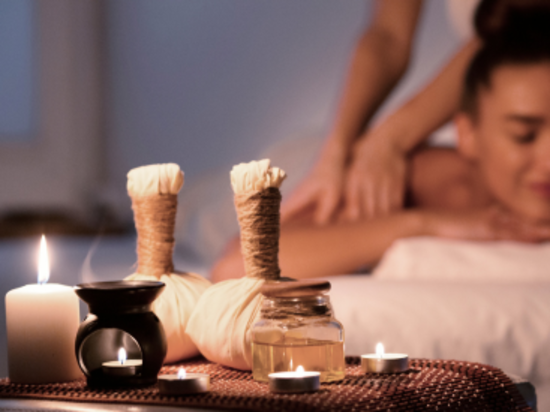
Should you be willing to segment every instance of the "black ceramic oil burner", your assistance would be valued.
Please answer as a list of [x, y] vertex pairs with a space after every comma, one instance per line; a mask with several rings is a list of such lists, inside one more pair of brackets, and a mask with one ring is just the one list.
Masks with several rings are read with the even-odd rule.
[[[114, 281], [79, 284], [75, 289], [78, 296], [89, 305], [89, 313], [79, 328], [76, 339], [75, 347], [78, 364], [87, 377], [88, 385], [104, 387], [123, 386], [140, 386], [154, 384], [157, 380], [157, 375], [161, 368], [167, 351], [165, 332], [159, 319], [151, 310], [151, 304], [162, 291], [165, 285], [161, 282], [135, 281]], [[123, 364], [118, 360], [120, 348], [124, 349], [127, 359]]]

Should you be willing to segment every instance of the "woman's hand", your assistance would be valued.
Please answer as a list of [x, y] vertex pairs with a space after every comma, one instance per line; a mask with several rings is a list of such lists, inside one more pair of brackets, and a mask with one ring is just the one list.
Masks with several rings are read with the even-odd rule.
[[550, 224], [543, 224], [526, 221], [499, 206], [492, 206], [485, 209], [465, 212], [424, 212], [427, 232], [432, 235], [450, 238], [485, 241], [506, 240], [534, 243], [550, 240]]
[[342, 201], [347, 153], [339, 148], [327, 148], [319, 159], [315, 167], [300, 185], [293, 192], [288, 201], [284, 202], [281, 209], [281, 221], [286, 222], [293, 218], [308, 212], [312, 213], [313, 220], [316, 224], [323, 225], [329, 223], [334, 216]]
[[406, 154], [400, 151], [391, 144], [388, 139], [367, 135], [360, 140], [355, 146], [351, 165], [346, 176], [345, 199], [345, 206], [344, 215], [345, 219], [354, 221], [363, 218], [371, 218], [383, 216], [402, 208], [405, 190], [405, 176], [407, 168]]

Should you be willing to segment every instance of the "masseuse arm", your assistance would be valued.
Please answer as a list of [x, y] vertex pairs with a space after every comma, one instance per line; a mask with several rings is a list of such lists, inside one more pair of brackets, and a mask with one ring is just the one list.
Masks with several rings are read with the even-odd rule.
[[479, 45], [477, 40], [471, 40], [456, 54], [435, 79], [418, 94], [365, 135], [355, 145], [352, 162], [346, 179], [345, 200], [346, 209], [345, 216], [350, 220], [356, 220], [364, 217], [373, 218], [400, 209], [403, 204], [406, 174], [408, 167], [407, 157], [412, 150], [426, 139], [435, 130], [449, 120], [459, 107], [463, 79], [466, 68]]
[[431, 133], [451, 119], [459, 108], [465, 72], [473, 56], [480, 46], [479, 39], [473, 39], [466, 43], [461, 49], [432, 81], [416, 95], [386, 119], [370, 133], [370, 138], [386, 140], [402, 153], [408, 153], [426, 139]]
[[408, 67], [414, 34], [423, 0], [379, 0], [374, 3], [374, 14], [372, 20], [359, 39], [354, 50], [346, 81], [336, 114], [334, 122], [315, 167], [289, 200], [283, 206], [283, 219], [287, 219], [309, 207], [315, 208], [314, 220], [318, 223], [327, 223], [334, 214], [342, 198], [344, 183], [345, 170], [350, 157], [353, 144], [359, 137], [375, 112], [403, 75]]
[[409, 63], [414, 34], [422, 4], [421, 0], [380, 0], [375, 3], [374, 16], [370, 25], [360, 38], [355, 49], [348, 75], [332, 131], [329, 140], [329, 145], [340, 147], [348, 151], [352, 144], [360, 135], [364, 127], [387, 96], [405, 72]]

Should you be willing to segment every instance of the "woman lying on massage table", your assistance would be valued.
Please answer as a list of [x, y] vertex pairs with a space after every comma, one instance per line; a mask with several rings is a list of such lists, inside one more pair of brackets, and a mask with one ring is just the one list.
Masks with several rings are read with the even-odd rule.
[[[382, 217], [350, 223], [345, 221], [324, 226], [313, 225], [311, 214], [305, 213], [282, 225], [280, 244], [280, 265], [283, 276], [300, 278], [350, 273], [364, 266], [375, 264], [395, 239], [416, 236], [434, 236], [487, 241], [507, 239], [528, 242], [539, 242], [550, 238], [550, 9], [543, 7], [508, 14], [500, 28], [478, 33], [483, 39], [483, 44], [470, 65], [463, 88], [462, 106], [455, 118], [459, 139], [457, 149], [422, 149], [412, 154], [410, 161], [410, 178], [407, 186], [408, 204], [405, 210]], [[213, 269], [213, 279], [217, 281], [245, 275], [238, 240], [234, 240]]]

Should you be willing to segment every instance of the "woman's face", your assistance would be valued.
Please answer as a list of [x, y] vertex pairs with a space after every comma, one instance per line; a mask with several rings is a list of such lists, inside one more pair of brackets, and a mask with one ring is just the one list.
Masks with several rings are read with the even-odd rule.
[[476, 160], [483, 180], [490, 193], [505, 206], [528, 219], [538, 221], [550, 221], [550, 62], [527, 65], [507, 65], [497, 68], [492, 74], [490, 88], [479, 91], [477, 120], [469, 124], [470, 155]]

